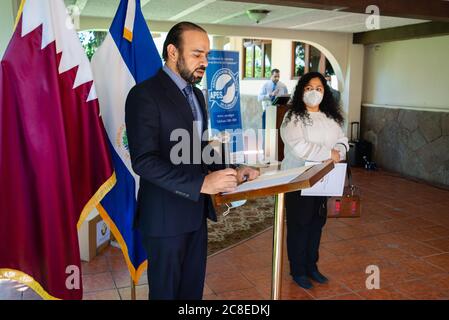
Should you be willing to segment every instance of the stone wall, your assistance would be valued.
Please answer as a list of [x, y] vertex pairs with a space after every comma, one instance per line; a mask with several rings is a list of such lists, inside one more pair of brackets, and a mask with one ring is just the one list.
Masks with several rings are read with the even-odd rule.
[[408, 176], [413, 177], [437, 184], [449, 186], [449, 113], [441, 112], [433, 112], [373, 107], [362, 107], [361, 120], [361, 136], [373, 144], [373, 158], [379, 167]]

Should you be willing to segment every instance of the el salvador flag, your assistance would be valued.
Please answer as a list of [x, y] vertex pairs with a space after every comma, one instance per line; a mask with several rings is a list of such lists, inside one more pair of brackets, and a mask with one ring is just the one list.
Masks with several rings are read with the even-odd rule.
[[92, 69], [102, 116], [109, 140], [113, 163], [117, 178], [117, 184], [103, 199], [98, 209], [102, 217], [109, 226], [114, 236], [120, 244], [132, 278], [136, 284], [147, 265], [146, 261], [147, 257], [142, 244], [139, 231], [133, 228], [133, 222], [136, 205], [136, 197], [139, 178], [132, 170], [127, 140], [125, 124], [125, 102], [130, 89], [137, 84], [153, 76], [161, 68], [162, 63], [141, 10], [140, 0], [121, 0], [120, 4], [107, 36], [92, 58]]

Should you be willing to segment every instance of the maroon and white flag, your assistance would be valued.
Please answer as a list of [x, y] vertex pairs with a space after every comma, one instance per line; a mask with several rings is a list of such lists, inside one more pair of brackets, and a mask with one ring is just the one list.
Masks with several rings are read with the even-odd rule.
[[106, 135], [99, 112], [99, 108], [89, 63], [62, 0], [27, 0], [25, 4], [13, 36], [1, 62], [0, 75], [0, 276], [18, 280], [30, 286], [44, 298], [81, 299], [82, 293], [77, 226], [111, 188], [115, 182]]

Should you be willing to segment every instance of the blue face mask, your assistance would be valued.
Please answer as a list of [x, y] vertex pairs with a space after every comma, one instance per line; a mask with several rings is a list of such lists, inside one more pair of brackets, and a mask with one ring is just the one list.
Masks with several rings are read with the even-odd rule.
[[241, 206], [245, 204], [248, 201], [246, 200], [238, 200], [240, 201], [235, 201], [230, 203], [230, 205], [226, 204], [227, 208], [227, 209], [223, 214], [223, 216], [227, 216], [225, 215], [229, 214], [230, 210]]

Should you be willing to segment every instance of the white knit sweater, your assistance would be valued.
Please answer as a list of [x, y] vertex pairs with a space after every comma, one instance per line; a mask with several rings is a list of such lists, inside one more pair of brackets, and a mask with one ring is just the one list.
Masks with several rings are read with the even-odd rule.
[[285, 115], [280, 131], [281, 137], [284, 143], [284, 158], [281, 165], [282, 170], [304, 166], [305, 161], [316, 161], [318, 162], [327, 160], [331, 158], [331, 150], [335, 149], [339, 150], [341, 160], [344, 160], [346, 152], [344, 146], [337, 143], [344, 143], [349, 151], [348, 139], [345, 135], [342, 129], [336, 121], [327, 117], [323, 112], [309, 112], [310, 120], [306, 119], [306, 125], [297, 115], [292, 115], [291, 120], [286, 120], [287, 114]]

